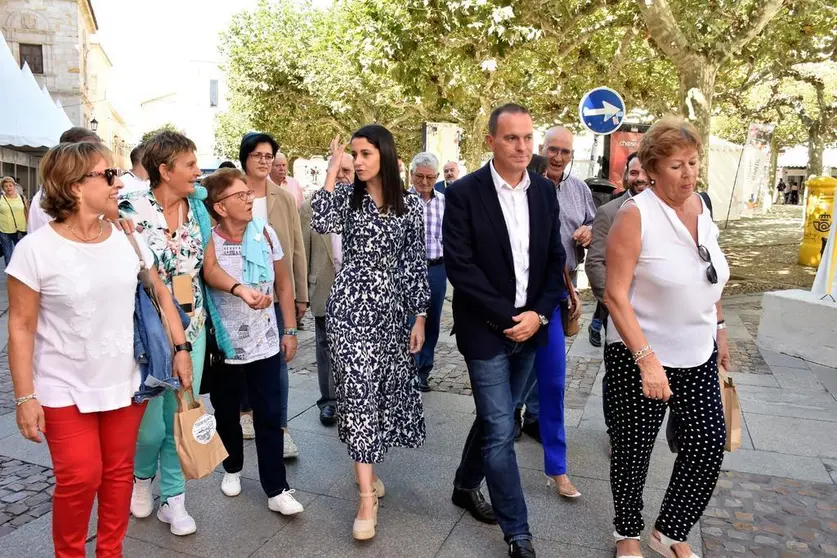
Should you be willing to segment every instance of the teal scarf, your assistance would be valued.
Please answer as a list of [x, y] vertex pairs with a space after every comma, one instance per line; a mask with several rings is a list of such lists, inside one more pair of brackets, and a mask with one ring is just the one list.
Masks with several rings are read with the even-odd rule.
[[244, 283], [251, 286], [255, 286], [264, 283], [273, 283], [274, 275], [272, 256], [270, 248], [270, 239], [265, 237], [265, 221], [254, 217], [246, 227], [242, 241], [242, 255], [245, 260], [243, 278]]

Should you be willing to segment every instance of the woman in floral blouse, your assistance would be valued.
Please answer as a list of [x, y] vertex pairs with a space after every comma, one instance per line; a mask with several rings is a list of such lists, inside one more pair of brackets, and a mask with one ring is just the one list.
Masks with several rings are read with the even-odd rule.
[[[206, 329], [207, 310], [201, 275], [204, 259], [204, 243], [200, 210], [204, 206], [197, 200], [195, 184], [201, 173], [197, 163], [196, 146], [190, 139], [176, 132], [161, 132], [148, 141], [142, 163], [149, 175], [151, 190], [129, 193], [120, 203], [120, 216], [130, 219], [141, 233], [154, 254], [161, 279], [172, 291], [177, 301], [192, 320], [185, 334], [192, 357], [194, 374], [193, 385], [200, 386], [206, 348]], [[196, 532], [196, 523], [185, 509], [185, 482], [174, 442], [174, 417], [177, 406], [175, 394], [168, 390], [163, 396], [150, 401], [145, 412], [138, 437], [134, 474], [135, 478], [130, 511], [137, 518], [149, 517], [154, 508], [151, 484], [156, 474], [159, 459], [161, 503], [157, 516], [159, 520], [170, 525], [170, 531], [179, 537]], [[239, 287], [234, 293], [253, 306], [268, 305], [272, 302], [255, 290]], [[236, 283], [229, 277], [229, 285]]]

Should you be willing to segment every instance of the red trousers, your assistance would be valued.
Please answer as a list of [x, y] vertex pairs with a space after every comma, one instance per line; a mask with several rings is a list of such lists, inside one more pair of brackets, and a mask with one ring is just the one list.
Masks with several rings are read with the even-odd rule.
[[56, 482], [53, 500], [53, 537], [56, 558], [84, 558], [85, 544], [94, 498], [98, 496], [97, 557], [122, 557], [122, 541], [128, 529], [133, 481], [133, 466], [137, 436], [145, 405], [132, 404], [127, 407], [107, 412], [81, 413], [76, 406], [56, 408], [44, 407], [45, 421], [45, 436], [50, 450]]

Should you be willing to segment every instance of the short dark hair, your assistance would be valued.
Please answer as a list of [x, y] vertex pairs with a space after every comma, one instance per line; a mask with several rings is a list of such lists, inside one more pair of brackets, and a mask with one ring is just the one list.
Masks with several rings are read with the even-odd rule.
[[135, 165], [141, 164], [143, 156], [145, 152], [146, 148], [145, 144], [140, 144], [132, 150], [130, 154], [130, 161], [132, 166], [137, 166]]
[[82, 127], [72, 127], [61, 134], [59, 141], [59, 143], [76, 143], [84, 141], [90, 141], [101, 142], [101, 140], [97, 134], [86, 128]]
[[215, 210], [214, 206], [216, 202], [229, 187], [237, 180], [241, 180], [246, 183], [246, 175], [240, 170], [233, 168], [220, 168], [201, 181], [201, 185], [207, 190], [207, 197], [204, 202], [207, 209], [215, 220], [219, 221], [220, 217]]
[[532, 159], [527, 167], [528, 170], [534, 173], [542, 176], [546, 172], [548, 165], [548, 159], [545, 157], [538, 154], [533, 154]]
[[233, 162], [231, 161], [224, 161], [219, 165], [218, 169], [234, 169], [236, 168]]
[[[407, 194], [402, 185], [401, 178], [398, 168], [399, 159], [396, 150], [394, 139], [390, 131], [383, 126], [376, 124], [371, 124], [361, 128], [353, 134], [352, 139], [363, 138], [370, 142], [380, 152], [380, 168], [379, 172], [382, 186], [383, 202], [382, 212], [392, 212], [396, 215], [400, 216], [406, 213], [407, 208], [404, 198]], [[360, 210], [366, 188], [366, 182], [359, 179], [356, 173], [350, 206], [354, 210]]]
[[240, 144], [239, 159], [242, 170], [246, 171], [246, 163], [249, 156], [256, 148], [258, 144], [267, 143], [271, 145], [273, 155], [275, 156], [279, 149], [279, 145], [273, 137], [269, 134], [257, 132], [251, 132], [244, 135]]
[[155, 135], [145, 143], [145, 152], [142, 158], [142, 164], [149, 176], [150, 185], [152, 189], [160, 185], [162, 179], [159, 169], [160, 165], [164, 164], [168, 167], [173, 167], [179, 155], [196, 151], [196, 145], [192, 140], [179, 132], [163, 131]]
[[490, 136], [495, 136], [497, 131], [499, 117], [503, 114], [530, 114], [528, 109], [521, 105], [513, 103], [508, 103], [494, 109], [491, 114], [489, 120], [488, 128]]

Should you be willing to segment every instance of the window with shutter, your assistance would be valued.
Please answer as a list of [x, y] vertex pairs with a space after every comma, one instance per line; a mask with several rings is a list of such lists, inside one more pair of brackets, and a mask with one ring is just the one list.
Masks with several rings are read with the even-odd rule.
[[29, 66], [33, 74], [44, 74], [43, 51], [43, 45], [24, 44], [20, 44], [20, 64], [22, 68], [24, 63], [28, 63]]

